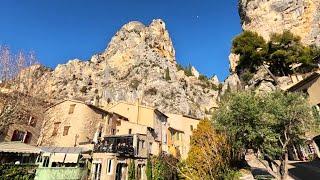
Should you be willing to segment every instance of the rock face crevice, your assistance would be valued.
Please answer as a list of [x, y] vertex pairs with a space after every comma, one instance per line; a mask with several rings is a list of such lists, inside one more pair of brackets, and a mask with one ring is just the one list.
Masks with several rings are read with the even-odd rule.
[[[192, 76], [187, 76], [184, 71], [178, 69], [173, 45], [165, 24], [162, 20], [153, 20], [153, 22], [148, 26], [136, 21], [125, 24], [115, 35], [111, 40], [104, 52], [94, 55], [89, 61], [71, 60], [67, 64], [58, 65], [54, 70], [41, 72], [41, 76], [34, 79], [35, 75], [42, 69], [40, 66], [31, 68], [20, 75], [22, 80], [19, 87], [21, 91], [25, 91], [28, 87], [32, 87], [32, 91], [40, 92], [51, 99], [63, 99], [67, 98], [87, 100], [98, 100], [104, 105], [112, 104], [118, 101], [123, 101], [134, 102], [138, 100], [143, 104], [153, 106], [164, 112], [179, 113], [199, 117], [203, 117], [208, 110], [215, 106], [216, 101], [218, 94], [218, 90], [213, 88], [218, 86], [217, 78], [213, 78], [208, 80], [199, 80], [196, 74]], [[32, 86], [25, 84], [30, 84], [31, 81]]]
[[281, 33], [286, 30], [289, 30], [296, 35], [300, 36], [302, 38], [302, 42], [306, 44], [315, 44], [320, 45], [320, 0], [239, 0], [239, 13], [241, 20], [243, 30], [249, 30], [254, 31], [258, 33], [268, 40], [271, 33]]

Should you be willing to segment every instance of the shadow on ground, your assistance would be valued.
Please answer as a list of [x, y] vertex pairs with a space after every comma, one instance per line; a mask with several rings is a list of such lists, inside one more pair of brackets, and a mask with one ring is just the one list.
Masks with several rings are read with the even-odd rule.
[[296, 179], [303, 180], [320, 180], [320, 160], [319, 159], [309, 162], [292, 162], [288, 163], [292, 166], [289, 170], [289, 173], [295, 177]]

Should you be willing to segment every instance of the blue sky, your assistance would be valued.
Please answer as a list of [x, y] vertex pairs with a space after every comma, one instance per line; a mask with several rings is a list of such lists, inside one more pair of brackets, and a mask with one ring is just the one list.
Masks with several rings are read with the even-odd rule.
[[149, 24], [153, 19], [161, 18], [165, 21], [176, 50], [177, 60], [180, 64], [187, 65], [190, 63], [196, 67], [200, 72], [209, 76], [216, 74], [222, 81], [228, 74], [228, 57], [230, 50], [232, 38], [236, 35], [241, 32], [240, 22], [237, 10], [237, 0], [128, 0], [26, 0], [1, 0], [0, 11], [0, 44], [7, 44], [15, 51], [21, 49], [26, 51], [34, 50], [42, 63], [47, 66], [54, 68], [57, 64], [66, 62], [70, 59], [78, 58], [84, 60], [89, 59], [92, 55], [103, 51], [112, 37], [121, 26], [130, 21], [137, 20], [145, 24]]

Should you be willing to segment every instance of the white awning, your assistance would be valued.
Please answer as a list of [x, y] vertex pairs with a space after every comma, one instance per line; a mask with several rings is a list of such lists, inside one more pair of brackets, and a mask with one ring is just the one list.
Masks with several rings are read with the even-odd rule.
[[66, 159], [65, 157], [64, 163], [77, 163], [78, 162], [79, 154], [66, 154]]
[[45, 152], [45, 153], [42, 154], [42, 156], [49, 156], [50, 158], [50, 153]]
[[87, 154], [82, 154], [82, 158], [85, 159], [91, 159], [92, 158], [91, 155]]
[[63, 162], [66, 154], [64, 153], [54, 153], [51, 157], [51, 161], [54, 162]]

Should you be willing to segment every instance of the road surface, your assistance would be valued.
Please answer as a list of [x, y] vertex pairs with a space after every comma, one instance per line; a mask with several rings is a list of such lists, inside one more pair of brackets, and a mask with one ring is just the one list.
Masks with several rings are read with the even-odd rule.
[[320, 180], [320, 160], [316, 160], [311, 162], [291, 161], [289, 163], [289, 173], [294, 179], [301, 180]]

